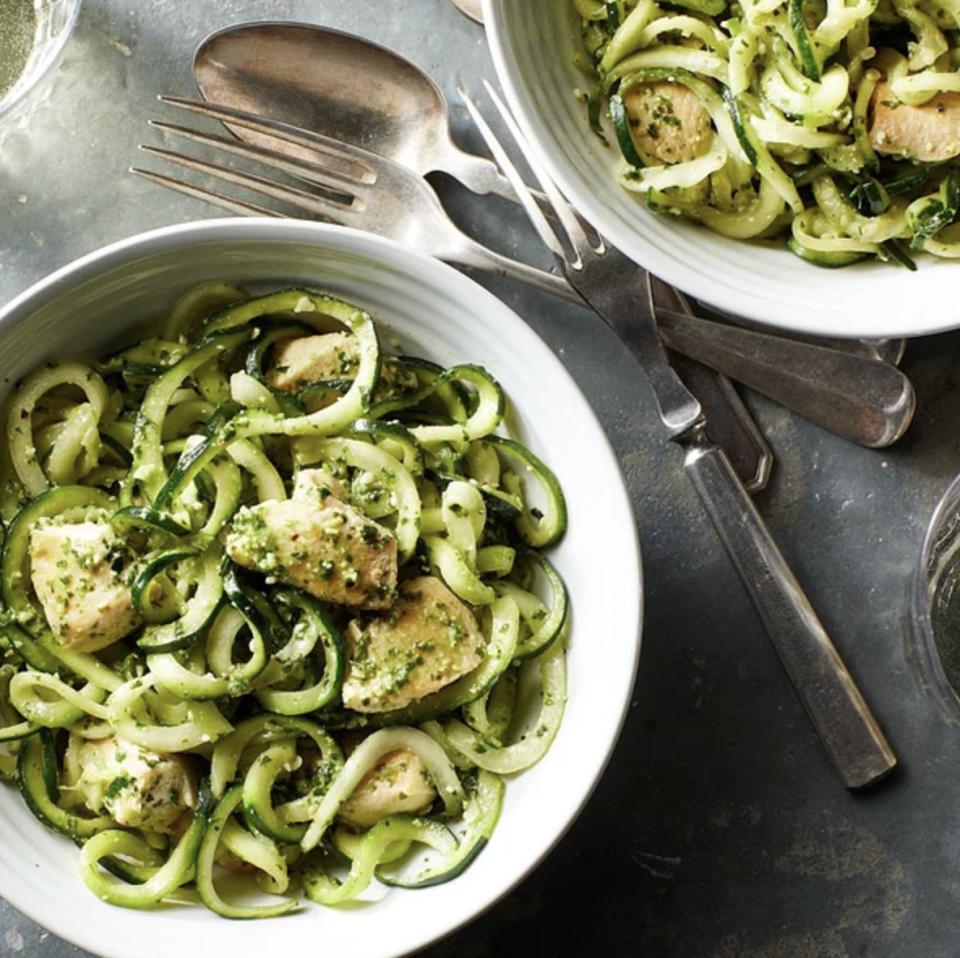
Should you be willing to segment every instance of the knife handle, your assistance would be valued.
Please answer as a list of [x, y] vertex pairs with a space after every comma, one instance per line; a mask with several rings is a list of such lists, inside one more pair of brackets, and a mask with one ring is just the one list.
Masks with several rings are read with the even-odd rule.
[[685, 467], [781, 659], [784, 666], [831, 759], [849, 790], [867, 787], [887, 775], [895, 767], [897, 759], [801, 587], [785, 561], [757, 509], [740, 482], [723, 450], [708, 440], [701, 430], [683, 441], [686, 448]]

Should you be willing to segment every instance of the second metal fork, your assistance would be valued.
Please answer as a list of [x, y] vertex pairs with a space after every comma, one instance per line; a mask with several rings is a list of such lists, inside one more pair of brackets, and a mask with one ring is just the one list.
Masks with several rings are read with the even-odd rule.
[[849, 788], [862, 788], [887, 775], [897, 760], [824, 628], [722, 450], [708, 439], [703, 409], [671, 367], [657, 328], [649, 276], [613, 247], [593, 245], [496, 92], [487, 84], [487, 91], [555, 209], [570, 249], [566, 249], [528, 193], [516, 168], [471, 99], [461, 91], [474, 122], [523, 201], [528, 216], [570, 282], [589, 306], [617, 332], [644, 372], [669, 435], [684, 451], [684, 466], [785, 667], [829, 755]]

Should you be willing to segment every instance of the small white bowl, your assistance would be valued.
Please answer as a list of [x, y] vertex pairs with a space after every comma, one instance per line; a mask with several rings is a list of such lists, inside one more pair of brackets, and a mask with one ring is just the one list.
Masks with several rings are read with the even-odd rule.
[[328, 290], [371, 311], [380, 323], [382, 341], [445, 364], [474, 361], [487, 367], [505, 387], [519, 435], [558, 474], [567, 498], [570, 521], [567, 536], [551, 554], [568, 587], [572, 604], [568, 704], [561, 730], [546, 758], [508, 784], [502, 816], [488, 847], [462, 876], [442, 886], [421, 891], [390, 890], [374, 904], [336, 909], [306, 904], [295, 915], [257, 922], [230, 922], [199, 906], [177, 905], [143, 913], [105, 905], [87, 890], [79, 874], [76, 846], [40, 826], [13, 787], [0, 787], [0, 895], [54, 933], [104, 958], [164, 958], [183, 952], [253, 958], [281, 954], [349, 955], [353, 958], [391, 958], [417, 950], [476, 917], [529, 873], [567, 829], [589, 796], [610, 755], [629, 703], [639, 650], [641, 571], [634, 520], [615, 457], [592, 411], [566, 371], [541, 340], [501, 302], [455, 270], [372, 236], [321, 224], [233, 219], [174, 227], [134, 237], [87, 256], [37, 284], [0, 312], [0, 400], [23, 374], [45, 360], [81, 356], [136, 337], [143, 322], [161, 317], [180, 293], [199, 282], [222, 278], [256, 292], [297, 283]]
[[571, 0], [484, 0], [484, 20], [497, 74], [512, 111], [548, 171], [574, 205], [618, 248], [667, 282], [716, 307], [761, 322], [796, 331], [840, 337], [886, 338], [926, 334], [960, 327], [960, 299], [956, 294], [960, 263], [920, 255], [916, 274], [894, 265], [866, 261], [838, 270], [822, 269], [803, 262], [781, 244], [730, 241], [695, 223], [651, 213], [637, 197], [620, 187], [616, 179], [619, 150], [605, 144], [589, 129], [585, 106], [574, 93], [591, 83], [574, 65], [573, 55], [579, 48], [580, 26]]

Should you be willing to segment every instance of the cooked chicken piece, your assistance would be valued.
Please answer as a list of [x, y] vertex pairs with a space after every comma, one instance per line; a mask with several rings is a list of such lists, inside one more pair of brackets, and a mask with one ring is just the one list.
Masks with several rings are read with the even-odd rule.
[[324, 467], [301, 469], [297, 474], [292, 495], [293, 499], [302, 499], [308, 501], [314, 501], [318, 500], [322, 502], [331, 496], [342, 502], [347, 502], [348, 495], [342, 482]]
[[[266, 370], [266, 380], [274, 388], [294, 394], [314, 383], [333, 380], [351, 380], [356, 376], [359, 365], [359, 350], [354, 337], [344, 333], [330, 333], [321, 335], [293, 338], [279, 342], [274, 348], [274, 354], [271, 367]], [[421, 386], [416, 372], [394, 357], [382, 357], [379, 381], [373, 397], [378, 401], [396, 396], [410, 395]], [[334, 396], [316, 398], [314, 402], [323, 405], [333, 401]]]
[[89, 521], [80, 523], [40, 524], [32, 530], [30, 540], [31, 580], [51, 630], [65, 647], [84, 652], [93, 652], [111, 644], [131, 632], [139, 623], [139, 616], [133, 606], [130, 589], [125, 580], [127, 557], [123, 541], [107, 523]]
[[426, 768], [418, 756], [406, 748], [387, 753], [359, 782], [353, 794], [342, 806], [339, 813], [340, 817], [349, 823], [361, 828], [367, 828], [389, 815], [399, 813], [422, 813], [432, 805], [437, 795]]
[[345, 633], [349, 659], [342, 691], [343, 705], [359, 712], [382, 712], [401, 708], [440, 689], [476, 668], [484, 658], [486, 643], [469, 608], [438, 578], [426, 576], [408, 580], [401, 585], [399, 597], [391, 610], [383, 614], [351, 621]]
[[272, 365], [266, 372], [266, 379], [271, 386], [284, 392], [296, 393], [312, 383], [354, 377], [358, 363], [358, 351], [354, 336], [345, 333], [336, 332], [312, 336], [303, 336], [280, 341], [275, 345]]
[[330, 494], [324, 499], [293, 498], [285, 501], [271, 500], [240, 509], [234, 517], [232, 531], [227, 535], [226, 548], [231, 558], [240, 565], [277, 578], [328, 602], [372, 609], [386, 608], [393, 602], [397, 577], [397, 541], [388, 530]]
[[681, 84], [663, 81], [652, 83], [634, 83], [625, 89], [623, 97], [635, 143], [640, 151], [665, 164], [670, 164], [692, 160], [706, 153], [710, 147], [712, 126], [709, 114], [692, 91]]
[[913, 106], [899, 102], [888, 83], [882, 81], [877, 84], [871, 99], [871, 117], [868, 134], [871, 145], [875, 151], [929, 163], [942, 162], [960, 154], [960, 93], [952, 92], [939, 93], [921, 106]]
[[96, 812], [107, 811], [121, 826], [142, 829], [149, 832], [170, 833], [183, 813], [196, 807], [198, 794], [197, 774], [189, 757], [155, 752], [118, 737], [86, 741], [80, 748], [78, 758], [81, 771], [79, 786], [84, 793], [89, 807]]

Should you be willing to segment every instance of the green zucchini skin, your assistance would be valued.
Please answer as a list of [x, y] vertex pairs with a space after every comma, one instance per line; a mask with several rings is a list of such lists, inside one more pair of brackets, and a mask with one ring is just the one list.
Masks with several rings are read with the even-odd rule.
[[819, 82], [821, 78], [821, 70], [817, 53], [804, 16], [804, 0], [788, 0], [788, 15], [803, 73], [810, 79]]
[[468, 801], [471, 806], [470, 825], [458, 840], [458, 845], [454, 853], [431, 865], [419, 873], [412, 876], [390, 874], [383, 866], [377, 869], [377, 877], [383, 884], [411, 889], [427, 889], [444, 884], [461, 876], [481, 854], [492, 836], [501, 812], [505, 789], [504, 781], [500, 777], [481, 770], [473, 792]]
[[867, 258], [869, 254], [860, 252], [847, 252], [814, 250], [804, 246], [791, 237], [788, 241], [788, 247], [794, 254], [808, 262], [823, 268], [842, 268], [861, 261]]
[[24, 740], [19, 751], [17, 769], [17, 780], [20, 792], [28, 808], [38, 820], [48, 827], [78, 842], [82, 842], [114, 824], [109, 817], [85, 818], [59, 807], [60, 796], [58, 762], [53, 733], [45, 728]]
[[434, 470], [428, 470], [427, 477], [442, 489], [454, 481], [466, 481], [479, 490], [485, 501], [487, 508], [492, 515], [499, 519], [510, 522], [521, 516], [523, 511], [522, 503], [508, 493], [494, 488], [471, 477], [458, 475]]
[[[193, 545], [172, 550], [153, 561], [157, 564], [166, 565], [186, 559], [197, 563], [200, 568], [196, 575], [197, 591], [187, 604], [184, 614], [170, 622], [147, 626], [137, 642], [138, 647], [145, 655], [172, 652], [187, 648], [194, 644], [214, 619], [223, 601], [223, 580], [220, 570], [222, 556], [219, 544], [213, 543], [201, 554]], [[153, 564], [148, 564], [142, 578], [150, 581], [158, 570]]]
[[132, 527], [144, 527], [161, 530], [175, 536], [186, 536], [190, 534], [189, 528], [175, 521], [168, 515], [152, 507], [144, 506], [127, 506], [119, 510], [113, 515], [111, 522], [117, 525], [128, 525]]
[[643, 168], [647, 165], [637, 148], [632, 135], [628, 111], [622, 96], [616, 94], [610, 97], [609, 106], [609, 115], [614, 126], [617, 141], [624, 159], [629, 166], [635, 169]]
[[950, 170], [937, 191], [914, 201], [907, 210], [907, 219], [913, 231], [913, 237], [910, 244], [911, 249], [918, 250], [923, 249], [927, 241], [953, 222], [960, 211], [960, 175], [954, 170]]
[[490, 436], [487, 440], [508, 457], [513, 457], [522, 462], [541, 489], [544, 497], [543, 506], [535, 509], [540, 514], [535, 514], [534, 509], [527, 507], [513, 521], [521, 537], [531, 549], [544, 549], [555, 545], [562, 539], [567, 527], [567, 509], [562, 487], [555, 474], [526, 446], [506, 437]]

